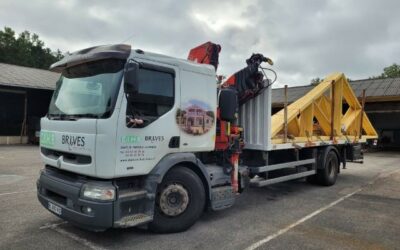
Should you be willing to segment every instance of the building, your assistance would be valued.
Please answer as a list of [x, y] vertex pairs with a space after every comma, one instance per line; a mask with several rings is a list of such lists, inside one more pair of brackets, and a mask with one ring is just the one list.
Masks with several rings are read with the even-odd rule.
[[59, 74], [45, 70], [0, 63], [0, 144], [11, 144], [33, 142], [37, 142], [38, 138], [37, 136], [40, 129], [40, 118], [47, 113], [48, 107], [55, 84], [59, 77]]
[[[0, 63], [0, 144], [9, 144], [33, 142], [37, 142], [38, 138], [37, 136], [40, 129], [40, 118], [46, 114], [53, 90], [60, 75], [51, 71]], [[361, 96], [362, 90], [366, 89], [366, 104], [365, 109], [372, 123], [376, 129], [380, 137], [380, 141], [381, 145], [400, 148], [400, 76], [399, 78], [358, 80], [350, 82], [356, 96]], [[192, 106], [189, 106], [177, 116], [177, 123], [189, 133], [196, 134], [201, 134], [206, 132], [212, 127], [214, 120], [204, 108]], [[313, 88], [313, 86], [306, 86], [292, 87], [288, 89], [288, 103], [293, 102]], [[283, 88], [279, 88], [272, 91], [273, 113], [283, 108], [284, 98], [284, 92]]]
[[[366, 92], [366, 99], [365, 110], [369, 118], [379, 135], [379, 144], [384, 147], [389, 148], [400, 148], [400, 77], [398, 78], [376, 79], [370, 79], [351, 81], [350, 83], [356, 95], [361, 100], [363, 88]], [[283, 108], [284, 102], [284, 88], [278, 88], [272, 90], [272, 112], [274, 113]], [[305, 94], [314, 87], [310, 85], [305, 86], [291, 87], [288, 88], [288, 103], [293, 102]]]
[[188, 133], [196, 135], [200, 135], [205, 133], [210, 130], [210, 129], [213, 125], [213, 120], [214, 118], [208, 115], [206, 110], [205, 110], [201, 107], [197, 105], [194, 104], [186, 108], [184, 112], [182, 112], [182, 117], [180, 120], [180, 125], [182, 129]]

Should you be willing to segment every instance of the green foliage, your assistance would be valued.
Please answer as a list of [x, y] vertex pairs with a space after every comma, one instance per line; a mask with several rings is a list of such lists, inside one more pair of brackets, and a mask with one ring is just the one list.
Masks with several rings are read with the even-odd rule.
[[48, 69], [50, 65], [59, 60], [62, 59], [63, 56], [60, 50], [52, 51], [48, 48], [46, 48], [44, 42], [40, 40], [38, 35], [25, 31], [16, 36], [15, 31], [8, 27], [4, 27], [3, 31], [0, 30], [0, 62], [24, 66], [44, 69]]
[[400, 65], [399, 65], [395, 63], [390, 66], [386, 67], [383, 69], [383, 73], [381, 75], [377, 76], [370, 77], [370, 79], [387, 78], [391, 78], [400, 77]]
[[318, 77], [312, 79], [311, 80], [310, 84], [315, 86], [319, 84], [321, 82], [322, 82], [323, 79], [322, 79]]
[[396, 64], [391, 64], [393, 65], [384, 68], [384, 73], [382, 75], [385, 77], [392, 78], [396, 77], [400, 77], [400, 65]]

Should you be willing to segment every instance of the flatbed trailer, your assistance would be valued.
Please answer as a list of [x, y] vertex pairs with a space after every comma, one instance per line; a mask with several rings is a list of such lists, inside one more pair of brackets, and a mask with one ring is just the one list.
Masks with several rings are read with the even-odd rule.
[[41, 121], [41, 157], [45, 165], [37, 182], [37, 196], [42, 205], [52, 213], [80, 227], [93, 231], [138, 226], [146, 226], [154, 232], [166, 233], [184, 231], [195, 223], [204, 210], [221, 210], [231, 207], [239, 194], [249, 186], [260, 187], [293, 179], [306, 177], [309, 182], [329, 186], [335, 183], [342, 163], [344, 169], [346, 161], [363, 161], [361, 144], [368, 139], [376, 138], [377, 134], [343, 74], [332, 74], [304, 96], [271, 116], [271, 82], [264, 74], [260, 63], [273, 61], [260, 54], [254, 54], [246, 60], [247, 66], [219, 84], [216, 75], [220, 46], [209, 42], [190, 50], [188, 61], [133, 49], [128, 45], [113, 45], [92, 47], [71, 54], [51, 66], [51, 70], [62, 73], [47, 114]]
[[[333, 150], [337, 156], [339, 161], [345, 167], [347, 161], [362, 161], [362, 151], [361, 144], [370, 139], [377, 139], [377, 134], [365, 112], [362, 104], [360, 104], [343, 73], [334, 73], [326, 78], [305, 95], [290, 105], [286, 103], [284, 108], [275, 114], [271, 116], [271, 88], [267, 89], [260, 95], [244, 104], [240, 110], [240, 123], [243, 128], [245, 145], [243, 158], [249, 158], [253, 160], [244, 160], [244, 164], [248, 166], [251, 174], [262, 174], [264, 178], [258, 178], [251, 181], [251, 186], [263, 186], [293, 179], [316, 175], [319, 169], [324, 169], [325, 157], [319, 158], [328, 151]], [[297, 168], [295, 172], [270, 179], [266, 173], [287, 168]], [[343, 110], [344, 103], [347, 109]], [[328, 185], [332, 183], [319, 183]], [[303, 167], [303, 171], [298, 169]]]

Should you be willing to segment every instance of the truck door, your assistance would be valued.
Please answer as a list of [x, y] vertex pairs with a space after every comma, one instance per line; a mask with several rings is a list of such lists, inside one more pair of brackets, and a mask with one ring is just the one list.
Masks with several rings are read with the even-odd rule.
[[117, 139], [116, 176], [137, 175], [143, 175], [148, 174], [157, 163], [167, 154], [179, 151], [179, 141], [180, 131], [176, 123], [176, 114], [180, 104], [180, 79], [178, 67], [151, 62], [142, 64], [138, 73], [139, 88], [138, 86], [138, 93], [127, 98], [123, 98], [118, 125]]

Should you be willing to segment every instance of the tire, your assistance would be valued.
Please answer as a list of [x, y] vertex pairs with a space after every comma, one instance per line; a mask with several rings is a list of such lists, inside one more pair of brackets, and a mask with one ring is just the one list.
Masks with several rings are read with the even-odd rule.
[[196, 173], [186, 167], [178, 166], [171, 169], [164, 177], [162, 183], [158, 186], [154, 211], [154, 220], [149, 225], [150, 230], [157, 233], [172, 233], [184, 231], [191, 227], [194, 224], [204, 211], [206, 200], [206, 193], [202, 181]]
[[330, 150], [326, 156], [324, 163], [323, 161], [324, 167], [323, 169], [318, 169], [315, 178], [316, 178], [316, 182], [320, 185], [327, 186], [331, 186], [335, 184], [339, 170], [339, 160], [336, 153], [332, 150]]

